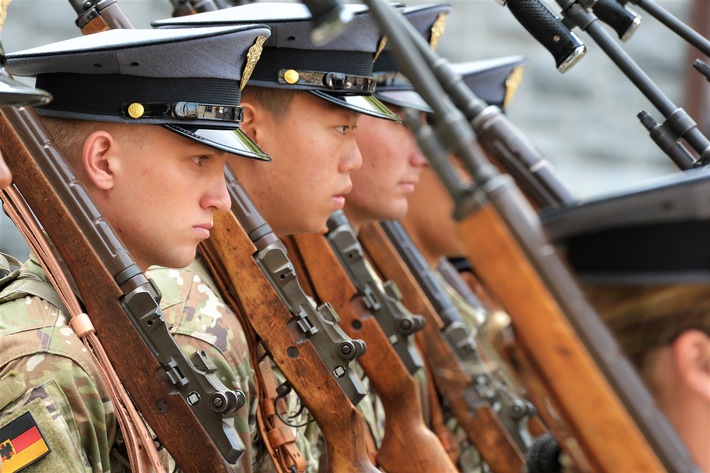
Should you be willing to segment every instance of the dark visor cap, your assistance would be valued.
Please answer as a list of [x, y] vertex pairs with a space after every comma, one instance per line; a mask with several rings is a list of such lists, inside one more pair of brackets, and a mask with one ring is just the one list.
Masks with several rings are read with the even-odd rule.
[[262, 43], [271, 33], [263, 24], [246, 26], [171, 30], [110, 30], [7, 55], [8, 68], [14, 75], [36, 77], [36, 86], [53, 95], [52, 103], [36, 109], [40, 115], [71, 119], [134, 124], [160, 125], [185, 137], [222, 151], [254, 159], [269, 161], [269, 157], [238, 129], [243, 113], [240, 103], [240, 82], [243, 70], [259, 58], [251, 46]]
[[710, 282], [710, 177], [707, 169], [700, 168], [676, 173], [653, 181], [640, 189], [584, 202], [565, 208], [541, 211], [540, 217], [551, 240], [558, 245], [583, 283], [600, 284], [673, 284], [695, 282]]
[[372, 76], [372, 66], [382, 35], [377, 24], [364, 5], [354, 4], [343, 5], [353, 17], [341, 34], [327, 43], [316, 46], [311, 40], [313, 19], [308, 7], [299, 3], [264, 2], [246, 4], [220, 10], [155, 21], [151, 24], [157, 28], [209, 27], [219, 25], [236, 25], [250, 23], [266, 24], [272, 31], [270, 38], [265, 42], [262, 56], [249, 81], [248, 86], [296, 90], [305, 90], [333, 103], [366, 115], [398, 121], [398, 117], [374, 96], [375, 82]]

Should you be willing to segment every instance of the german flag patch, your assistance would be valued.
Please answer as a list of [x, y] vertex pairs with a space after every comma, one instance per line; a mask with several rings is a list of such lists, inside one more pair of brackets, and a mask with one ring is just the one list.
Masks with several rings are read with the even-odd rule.
[[0, 429], [0, 459], [2, 462], [2, 473], [13, 473], [21, 470], [44, 456], [50, 452], [50, 448], [46, 443], [31, 413], [27, 412]]

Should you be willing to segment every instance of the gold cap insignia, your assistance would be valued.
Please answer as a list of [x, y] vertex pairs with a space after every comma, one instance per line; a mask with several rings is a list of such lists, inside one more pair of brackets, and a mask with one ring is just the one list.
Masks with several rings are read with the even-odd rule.
[[145, 111], [143, 105], [139, 103], [131, 103], [128, 108], [128, 115], [133, 118], [137, 119], [142, 117]]
[[6, 19], [7, 13], [8, 8], [11, 0], [0, 0], [0, 29], [3, 27]]
[[284, 80], [289, 84], [294, 84], [298, 82], [299, 78], [299, 73], [293, 69], [289, 69], [284, 72]]
[[255, 40], [255, 43], [248, 49], [246, 62], [240, 83], [240, 90], [243, 90], [247, 83], [261, 55], [266, 37], [260, 34]]
[[387, 36], [383, 36], [380, 41], [377, 49], [374, 56], [373, 63], [377, 60], [379, 56], [384, 49], [387, 43]]
[[441, 12], [437, 17], [431, 28], [430, 44], [433, 51], [437, 49], [440, 37], [444, 34], [445, 30], [445, 25], [448, 14]]
[[518, 66], [513, 69], [510, 74], [506, 79], [505, 83], [506, 89], [504, 98], [503, 103], [503, 108], [506, 109], [509, 103], [512, 99], [516, 92], [519, 85], [523, 78], [524, 66]]

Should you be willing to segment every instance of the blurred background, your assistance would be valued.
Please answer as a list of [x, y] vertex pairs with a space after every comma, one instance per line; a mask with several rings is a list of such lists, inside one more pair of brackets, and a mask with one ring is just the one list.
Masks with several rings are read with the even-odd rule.
[[[629, 189], [678, 170], [650, 138], [636, 116], [644, 110], [660, 122], [664, 118], [611, 60], [589, 35], [578, 29], [574, 31], [587, 46], [588, 52], [580, 61], [565, 73], [558, 72], [552, 57], [518, 22], [508, 9], [494, 0], [455, 0], [446, 2], [454, 6], [437, 52], [452, 62], [521, 55], [527, 58], [523, 79], [507, 112], [508, 116], [555, 168], [563, 181], [581, 198], [592, 198]], [[690, 66], [695, 58], [708, 59], [631, 0], [627, 6], [641, 16], [641, 24], [631, 38], [621, 46], [674, 104], [686, 110], [698, 123], [699, 129], [708, 137], [708, 81]], [[68, 0], [14, 0], [10, 4], [1, 36], [6, 51], [11, 52], [77, 36], [81, 33], [75, 25], [76, 14]], [[706, 37], [710, 21], [710, 3], [706, 0], [656, 0], [651, 3], [681, 20]], [[119, 0], [119, 4], [137, 28], [147, 28], [153, 20], [172, 16], [170, 0]], [[22, 259], [26, 256], [26, 248], [8, 219], [3, 215], [0, 225], [0, 249]], [[407, 5], [433, 3], [419, 0], [410, 0]], [[560, 11], [556, 2], [548, 2], [553, 11]], [[615, 40], [616, 34], [604, 25]]]

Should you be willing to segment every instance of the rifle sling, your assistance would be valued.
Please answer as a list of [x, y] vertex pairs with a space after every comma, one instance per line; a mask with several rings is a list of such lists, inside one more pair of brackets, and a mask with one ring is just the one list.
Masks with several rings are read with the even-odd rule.
[[45, 237], [27, 205], [16, 190], [11, 188], [1, 193], [8, 214], [28, 242], [49, 279], [56, 282], [57, 290], [50, 284], [31, 274], [20, 275], [0, 292], [0, 303], [30, 296], [35, 296], [53, 305], [59, 310], [71, 317], [69, 324], [86, 347], [100, 373], [102, 379], [107, 387], [123, 437], [132, 470], [137, 473], [165, 470], [152, 437], [114, 370], [98, 339], [88, 314], [82, 311], [62, 266], [55, 257], [49, 242]]

